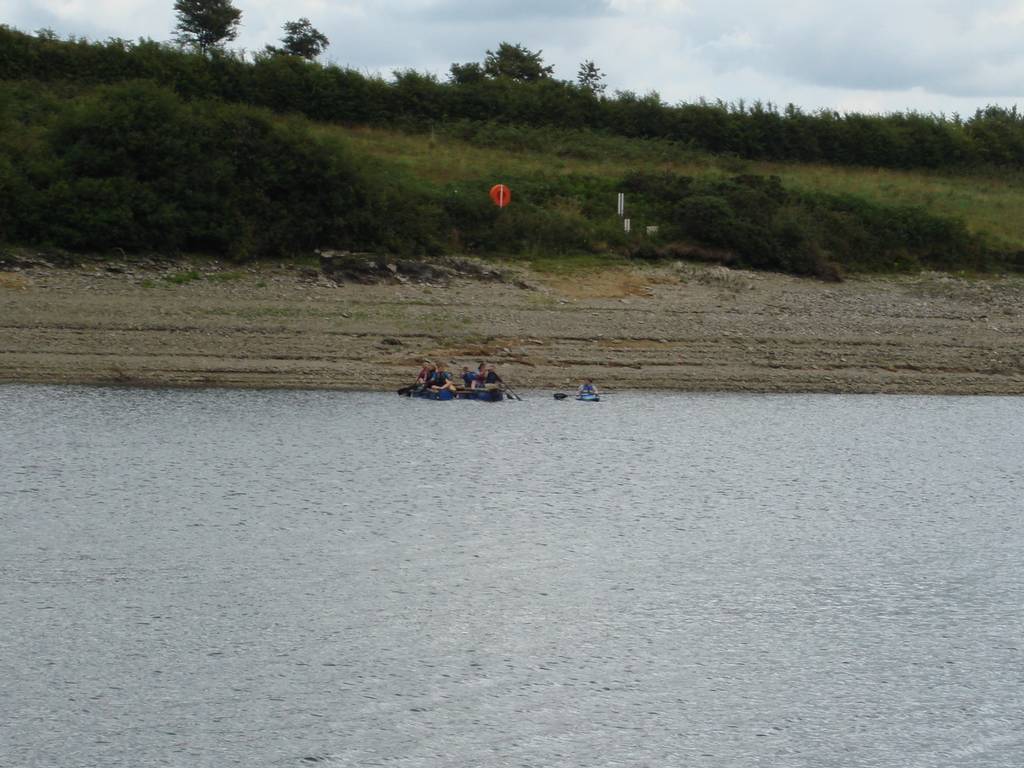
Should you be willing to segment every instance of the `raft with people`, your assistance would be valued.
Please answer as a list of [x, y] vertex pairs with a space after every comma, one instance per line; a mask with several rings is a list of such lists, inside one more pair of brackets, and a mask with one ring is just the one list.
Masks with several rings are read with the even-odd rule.
[[506, 393], [501, 390], [469, 390], [457, 388], [453, 391], [444, 390], [436, 392], [429, 390], [410, 391], [404, 394], [410, 397], [433, 400], [476, 400], [486, 402], [499, 402], [506, 398]]
[[464, 366], [460, 375], [461, 386], [457, 385], [455, 379], [444, 363], [433, 363], [425, 360], [415, 383], [397, 390], [399, 395], [424, 399], [447, 401], [452, 400], [475, 400], [485, 402], [499, 402], [506, 398], [517, 399], [498, 374], [493, 364], [480, 363], [475, 372]]

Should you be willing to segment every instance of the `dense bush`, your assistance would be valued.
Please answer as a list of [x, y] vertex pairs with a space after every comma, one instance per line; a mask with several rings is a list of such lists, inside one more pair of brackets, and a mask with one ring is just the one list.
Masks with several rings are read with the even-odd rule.
[[595, 252], [626, 244], [620, 224], [605, 204], [604, 210], [594, 210], [591, 204], [597, 199], [613, 199], [610, 192], [612, 181], [568, 176], [534, 177], [511, 176], [507, 180], [514, 192], [514, 203], [506, 209], [495, 208], [486, 194], [489, 185], [484, 181], [448, 185], [443, 192], [443, 207], [452, 232], [451, 249], [468, 252], [516, 254], [560, 254], [576, 252]]
[[609, 99], [572, 83], [546, 78], [524, 83], [505, 78], [471, 78], [459, 83], [441, 83], [432, 75], [401, 71], [389, 82], [348, 69], [320, 65], [290, 56], [261, 54], [251, 63], [232, 53], [195, 54], [148, 40], [135, 43], [115, 39], [99, 43], [31, 36], [0, 26], [0, 80], [30, 79], [97, 84], [149, 78], [191, 99], [216, 98], [302, 114], [316, 120], [393, 125], [421, 129], [455, 120], [601, 132], [634, 138], [658, 139], [686, 147], [752, 159], [827, 163], [899, 168], [939, 168], [989, 166], [1024, 167], [1024, 113], [989, 105], [966, 120], [910, 112], [882, 115], [842, 114], [827, 110], [808, 114], [791, 105], [783, 109], [770, 104], [698, 103], [667, 105], [653, 92], [642, 96], [624, 91]]
[[[693, 179], [686, 176], [635, 174], [623, 179], [622, 188], [630, 192], [634, 215], [659, 225], [658, 239], [668, 242], [688, 242], [713, 249], [720, 259], [731, 264], [828, 278], [844, 271], [893, 271], [919, 268], [948, 269], [984, 269], [992, 266], [993, 254], [959, 222], [937, 217], [917, 207], [875, 205], [859, 199], [816, 193], [796, 194], [785, 189], [778, 178], [744, 175], [722, 180]], [[648, 259], [660, 252], [654, 247], [641, 251]]]
[[[4, 224], [3, 237], [9, 241], [47, 243], [71, 249], [183, 250], [216, 252], [241, 257], [303, 253], [320, 246], [385, 247], [419, 250], [435, 247], [441, 232], [430, 215], [421, 215], [423, 203], [399, 199], [397, 193], [375, 181], [337, 143], [315, 139], [302, 121], [282, 121], [252, 108], [202, 101], [184, 102], [172, 92], [145, 81], [101, 88], [42, 115], [42, 122], [22, 123], [8, 105], [0, 148], [0, 203]], [[9, 106], [18, 89], [5, 90]], [[400, 214], [412, 210], [412, 222]]]
[[208, 252], [242, 258], [302, 254], [323, 247], [429, 254], [444, 250], [512, 254], [539, 251], [558, 253], [607, 247], [609, 234], [573, 204], [558, 204], [583, 196], [582, 188], [606, 188], [610, 182], [576, 178], [512, 178], [521, 197], [511, 209], [499, 210], [489, 201], [487, 180], [440, 189], [396, 171], [394, 166], [357, 162], [337, 139], [315, 137], [304, 119], [275, 117], [256, 108], [201, 100], [184, 101], [173, 92], [145, 80], [79, 92], [75, 98], [54, 96], [25, 84], [0, 85], [0, 241], [25, 244], [46, 244], [79, 251]]

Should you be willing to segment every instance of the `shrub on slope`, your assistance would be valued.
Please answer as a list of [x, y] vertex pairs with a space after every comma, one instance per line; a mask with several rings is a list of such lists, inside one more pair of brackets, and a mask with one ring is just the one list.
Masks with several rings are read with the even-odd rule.
[[305, 253], [322, 246], [424, 248], [434, 239], [429, 216], [415, 216], [395, 231], [396, 210], [411, 207], [361, 169], [335, 139], [314, 139], [303, 121], [281, 121], [253, 108], [210, 102], [185, 102], [172, 92], [146, 81], [100, 88], [65, 104], [39, 123], [21, 124], [9, 115], [0, 145], [0, 212], [4, 213], [0, 237], [15, 242], [42, 242], [77, 250], [103, 250], [118, 247], [128, 250], [205, 251], [243, 257]]

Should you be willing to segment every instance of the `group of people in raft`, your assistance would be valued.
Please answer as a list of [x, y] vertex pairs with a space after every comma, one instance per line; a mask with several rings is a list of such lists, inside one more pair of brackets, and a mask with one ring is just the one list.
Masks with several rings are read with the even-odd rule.
[[[461, 389], [455, 382], [455, 378], [444, 363], [434, 363], [425, 360], [416, 378], [416, 389], [420, 391], [427, 389], [437, 393], [448, 390], [453, 393], [466, 390], [487, 389], [504, 389], [504, 382], [498, 374], [493, 364], [480, 363], [476, 371], [471, 370], [468, 366], [463, 366], [458, 378], [462, 381]], [[593, 380], [588, 378], [578, 387], [577, 396], [599, 394]]]
[[462, 371], [458, 378], [462, 384], [460, 388], [456, 383], [455, 378], [444, 363], [433, 363], [425, 360], [416, 378], [416, 387], [421, 390], [428, 389], [434, 392], [450, 391], [454, 393], [462, 390], [489, 389], [501, 389], [504, 383], [498, 374], [493, 364], [480, 363], [476, 371], [472, 371], [469, 367], [463, 366]]

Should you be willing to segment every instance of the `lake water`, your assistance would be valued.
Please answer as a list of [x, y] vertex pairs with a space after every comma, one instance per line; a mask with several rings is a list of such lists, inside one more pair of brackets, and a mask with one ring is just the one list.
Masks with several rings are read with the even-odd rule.
[[0, 761], [4, 767], [187, 766], [866, 766], [1022, 766], [1024, 756], [1024, 400], [1009, 398], [691, 395], [616, 393], [597, 405], [555, 400], [540, 391], [502, 404], [414, 402], [394, 395], [320, 392], [182, 391], [6, 386], [0, 390]]

